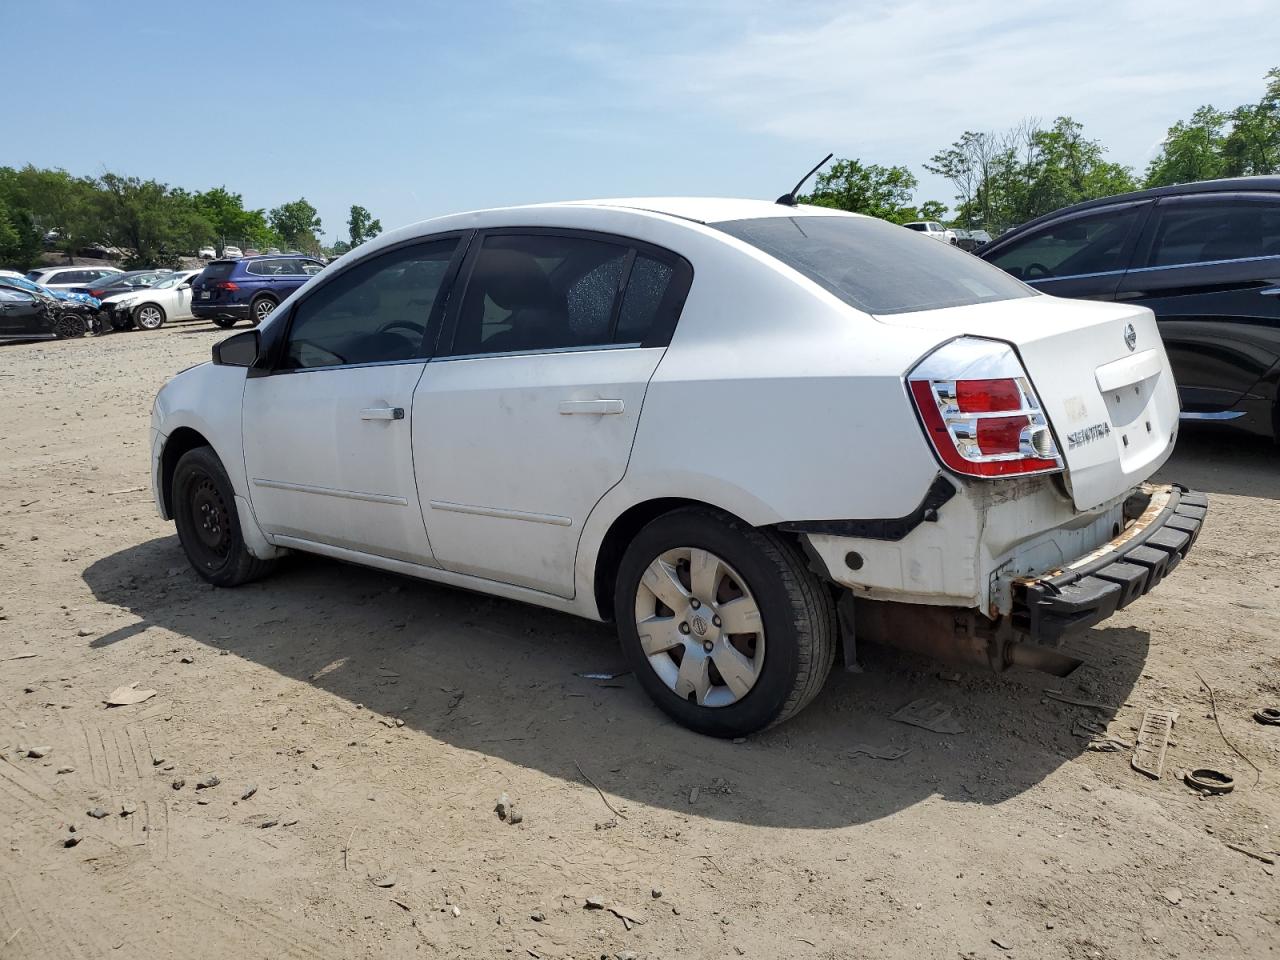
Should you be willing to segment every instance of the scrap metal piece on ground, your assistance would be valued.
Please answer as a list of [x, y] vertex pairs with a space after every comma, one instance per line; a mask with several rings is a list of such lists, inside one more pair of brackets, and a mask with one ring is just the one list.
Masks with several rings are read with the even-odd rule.
[[140, 682], [135, 682], [129, 685], [118, 687], [109, 694], [106, 701], [108, 706], [122, 706], [140, 703], [156, 695], [157, 691], [149, 689], [138, 689]]
[[1191, 786], [1196, 789], [1215, 794], [1224, 794], [1230, 792], [1234, 789], [1234, 779], [1223, 772], [1208, 768], [1199, 768], [1186, 772], [1185, 781]]
[[1131, 763], [1132, 768], [1155, 779], [1160, 779], [1163, 772], [1170, 734], [1178, 715], [1176, 711], [1159, 709], [1147, 709], [1144, 714], [1137, 738]]
[[950, 706], [934, 700], [923, 698], [911, 702], [892, 715], [890, 719], [900, 722], [913, 725], [939, 733], [948, 734], [959, 734], [965, 731], [954, 718]]

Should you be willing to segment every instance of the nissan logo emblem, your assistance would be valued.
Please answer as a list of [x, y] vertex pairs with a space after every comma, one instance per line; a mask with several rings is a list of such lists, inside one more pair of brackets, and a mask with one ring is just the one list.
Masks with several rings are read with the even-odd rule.
[[1124, 332], [1124, 339], [1130, 351], [1134, 350], [1136, 346], [1137, 336], [1136, 331], [1132, 323], [1126, 325]]

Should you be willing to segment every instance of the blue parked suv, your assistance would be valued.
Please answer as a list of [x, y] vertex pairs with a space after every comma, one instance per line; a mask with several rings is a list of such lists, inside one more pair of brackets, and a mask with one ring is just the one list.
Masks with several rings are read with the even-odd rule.
[[247, 319], [255, 326], [268, 316], [277, 305], [324, 267], [319, 261], [305, 256], [268, 255], [212, 261], [193, 281], [191, 309], [194, 317], [211, 320], [218, 326], [230, 328], [237, 320]]

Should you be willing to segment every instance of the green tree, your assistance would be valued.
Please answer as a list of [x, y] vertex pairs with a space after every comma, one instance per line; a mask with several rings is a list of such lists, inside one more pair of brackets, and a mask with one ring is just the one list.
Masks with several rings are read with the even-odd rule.
[[96, 207], [94, 203], [96, 188], [92, 179], [74, 177], [62, 169], [41, 169], [28, 165], [19, 170], [4, 167], [1, 178], [8, 208], [12, 211], [22, 211], [32, 226], [42, 237], [52, 230], [57, 239], [55, 246], [70, 258], [77, 249], [97, 239]]
[[1158, 153], [1149, 165], [1146, 174], [1146, 185], [1150, 187], [1212, 179], [1224, 175], [1225, 169], [1223, 150], [1227, 138], [1226, 129], [1229, 118], [1227, 114], [1208, 105], [1196, 109], [1189, 121], [1179, 121], [1170, 127]]
[[42, 235], [35, 226], [28, 211], [14, 204], [14, 199], [7, 187], [5, 168], [0, 168], [0, 266], [25, 271], [34, 265], [42, 249]]
[[308, 251], [319, 249], [318, 237], [322, 229], [321, 220], [315, 208], [304, 198], [301, 198], [272, 209], [269, 215], [270, 225], [279, 234], [287, 248]]
[[350, 247], [354, 247], [379, 235], [382, 231], [380, 220], [374, 219], [367, 209], [358, 205], [351, 205], [348, 223]]
[[828, 169], [818, 175], [813, 193], [799, 198], [800, 202], [861, 213], [898, 223], [909, 221], [916, 213], [911, 201], [918, 180], [906, 167], [898, 166], [885, 167], [877, 164], [864, 164], [856, 159], [837, 159]]
[[213, 233], [210, 239], [214, 240], [220, 253], [223, 246], [228, 243], [265, 249], [282, 242], [281, 237], [268, 225], [266, 211], [259, 209], [255, 210], [245, 209], [241, 194], [229, 192], [224, 185], [193, 195], [193, 203], [200, 212], [212, 225]]
[[922, 220], [941, 221], [945, 219], [948, 207], [940, 201], [932, 200], [927, 200], [919, 206], [917, 218]]
[[176, 266], [180, 256], [191, 251], [212, 234], [212, 226], [185, 191], [175, 191], [157, 181], [106, 173], [98, 181], [101, 189], [97, 197], [98, 222], [104, 240], [126, 251], [125, 266]]
[[1266, 76], [1267, 86], [1259, 103], [1241, 105], [1230, 114], [1231, 130], [1222, 143], [1223, 175], [1230, 176], [1261, 175], [1280, 172], [1280, 67], [1270, 69]]

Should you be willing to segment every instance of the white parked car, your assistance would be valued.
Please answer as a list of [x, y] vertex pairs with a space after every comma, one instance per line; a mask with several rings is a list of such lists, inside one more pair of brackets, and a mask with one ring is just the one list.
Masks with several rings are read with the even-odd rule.
[[907, 229], [925, 234], [931, 238], [953, 245], [958, 244], [958, 237], [954, 231], [935, 221], [918, 221], [903, 224]]
[[108, 297], [102, 301], [103, 309], [108, 312], [112, 326], [118, 329], [126, 329], [132, 326], [146, 330], [159, 329], [166, 321], [192, 319], [191, 302], [191, 280], [202, 271], [196, 270], [181, 270], [173, 273], [150, 286], [133, 292], [120, 294]]
[[227, 246], [223, 248], [222, 259], [241, 259], [244, 255], [241, 249], [237, 246]]
[[62, 266], [36, 268], [26, 273], [26, 278], [54, 290], [70, 290], [74, 288], [87, 286], [106, 277], [125, 272], [117, 268], [102, 266]]
[[215, 259], [217, 255], [214, 246], [202, 246], [197, 253], [197, 257], [203, 259]]
[[176, 375], [158, 394], [152, 414], [153, 492], [198, 573], [228, 588], [263, 575], [286, 550], [305, 551], [616, 623], [623, 647], [643, 687], [677, 721], [715, 736], [741, 736], [795, 714], [817, 694], [840, 649], [852, 664], [858, 643], [874, 639], [1001, 668], [1017, 663], [1065, 673], [1079, 663], [1056, 646], [1152, 589], [1191, 547], [1207, 507], [1204, 496], [1146, 481], [1171, 453], [1178, 425], [1178, 399], [1152, 312], [1140, 307], [1048, 297], [973, 257], [879, 220], [820, 208], [739, 200], [647, 199], [539, 205], [448, 216], [387, 233], [312, 278], [257, 327], [218, 343], [212, 361]]

